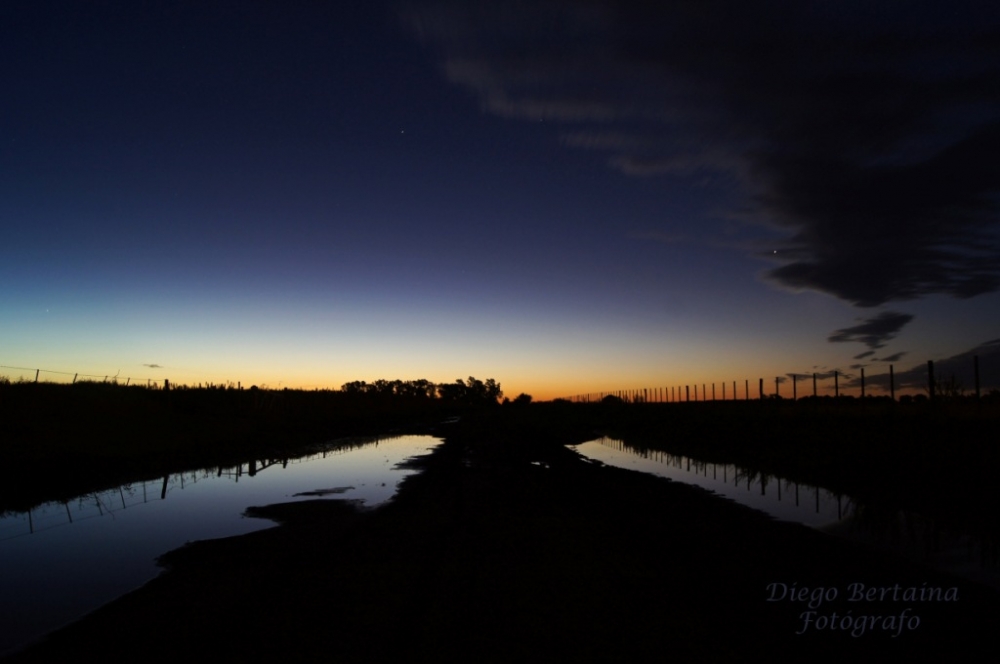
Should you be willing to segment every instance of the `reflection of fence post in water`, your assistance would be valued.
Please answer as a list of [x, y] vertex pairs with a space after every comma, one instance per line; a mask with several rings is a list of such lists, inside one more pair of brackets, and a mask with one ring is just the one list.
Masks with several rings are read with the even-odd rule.
[[169, 475], [165, 475], [163, 481], [161, 491], [161, 500], [164, 500], [166, 495], [168, 483]]

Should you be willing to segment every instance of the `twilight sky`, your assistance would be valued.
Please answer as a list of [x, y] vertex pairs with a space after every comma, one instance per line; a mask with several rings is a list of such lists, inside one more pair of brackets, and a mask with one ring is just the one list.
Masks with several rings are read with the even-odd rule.
[[978, 354], [985, 383], [1000, 384], [1000, 8], [979, 2], [896, 3], [795, 1], [630, 3], [587, 0], [524, 2], [340, 2], [219, 0], [80, 3], [17, 0], [0, 4], [0, 361], [0, 376], [28, 375], [15, 367], [193, 383], [235, 381], [285, 387], [338, 387], [349, 380], [496, 378], [510, 397], [524, 391], [542, 399], [588, 392], [738, 380], [832, 372], [878, 376], [892, 363], [901, 375], [934, 359], [970, 387], [972, 354]]

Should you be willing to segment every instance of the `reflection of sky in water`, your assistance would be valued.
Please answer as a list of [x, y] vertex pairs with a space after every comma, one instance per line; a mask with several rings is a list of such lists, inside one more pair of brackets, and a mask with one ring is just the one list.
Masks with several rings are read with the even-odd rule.
[[313, 499], [317, 496], [293, 497], [293, 494], [349, 486], [355, 488], [329, 498], [360, 499], [372, 507], [392, 497], [400, 481], [412, 471], [395, 467], [405, 459], [425, 453], [440, 441], [429, 436], [403, 436], [289, 460], [285, 468], [280, 462], [262, 469], [258, 460], [256, 476], [248, 476], [246, 463], [238, 475], [235, 468], [224, 468], [220, 478], [217, 468], [169, 476], [165, 500], [160, 500], [163, 478], [72, 500], [66, 504], [50, 503], [24, 513], [0, 516], [0, 652], [48, 631], [144, 583], [158, 573], [154, 558], [189, 541], [238, 535], [272, 526], [270, 521], [241, 517], [248, 506]]
[[[707, 464], [683, 457], [655, 451], [644, 452], [626, 445], [617, 439], [605, 438], [574, 446], [581, 455], [617, 467], [645, 472], [701, 487], [773, 516], [778, 519], [802, 523], [814, 527], [822, 527], [838, 521], [838, 498], [825, 490], [786, 482], [769, 477], [762, 491], [760, 476], [752, 478], [749, 483], [745, 471], [738, 471], [734, 465]], [[843, 516], [849, 515], [849, 501], [843, 497], [841, 504]], [[819, 496], [819, 505], [817, 510], [817, 492]]]
[[978, 541], [960, 533], [939, 531], [925, 533], [922, 519], [916, 514], [895, 511], [889, 524], [898, 541], [893, 540], [885, 525], [874, 532], [856, 528], [850, 520], [854, 507], [846, 496], [840, 500], [840, 510], [845, 520], [838, 519], [838, 497], [826, 490], [804, 485], [798, 485], [796, 501], [796, 484], [769, 477], [762, 492], [759, 475], [748, 480], [745, 471], [737, 471], [735, 466], [699, 462], [688, 458], [655, 451], [644, 451], [633, 448], [616, 439], [604, 438], [574, 446], [584, 456], [612, 466], [645, 472], [704, 488], [782, 520], [801, 523], [834, 534], [862, 540], [868, 543], [908, 557], [918, 563], [932, 566], [1000, 589], [1000, 569], [995, 564], [983, 565], [980, 560], [981, 547]]

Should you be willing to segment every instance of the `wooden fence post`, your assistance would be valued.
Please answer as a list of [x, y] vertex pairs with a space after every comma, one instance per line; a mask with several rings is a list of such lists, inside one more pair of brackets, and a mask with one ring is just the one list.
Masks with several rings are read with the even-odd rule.
[[863, 367], [860, 369], [861, 373], [861, 397], [864, 398], [865, 396], [865, 372]]
[[764, 399], [763, 386], [763, 379], [759, 377], [759, 399], [762, 400]]
[[935, 397], [935, 387], [934, 368], [932, 360], [928, 360], [928, 383], [929, 397], [932, 401]]
[[834, 374], [835, 382], [835, 398], [839, 398], [839, 370], [835, 370]]
[[38, 383], [40, 370], [36, 368], [36, 372], [35, 383]]
[[891, 363], [889, 367], [890, 385], [890, 396], [891, 400], [895, 401], [894, 390], [894, 373], [893, 366]]
[[797, 401], [797, 374], [793, 374], [792, 376], [793, 382], [793, 401]]
[[817, 376], [815, 372], [814, 371], [812, 375], [813, 381], [813, 396], [817, 398]]
[[776, 397], [780, 396], [779, 391], [779, 377], [775, 376], [775, 395]]
[[74, 378], [73, 379], [72, 384], [75, 384], [75, 382], [77, 378], [78, 374], [74, 374]]
[[748, 402], [750, 400], [749, 391], [749, 384], [748, 379], [745, 379], [745, 398]]

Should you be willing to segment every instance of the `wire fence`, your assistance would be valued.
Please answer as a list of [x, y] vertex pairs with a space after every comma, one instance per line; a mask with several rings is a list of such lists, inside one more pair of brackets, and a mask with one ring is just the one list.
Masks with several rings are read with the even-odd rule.
[[[874, 391], [895, 400], [897, 389], [916, 390], [932, 399], [938, 396], [964, 396], [966, 380], [971, 377], [973, 395], [979, 399], [982, 392], [979, 356], [972, 356], [970, 366], [962, 367], [957, 373], [963, 380], [956, 379], [955, 362], [945, 365], [952, 370], [948, 379], [935, 378], [935, 363], [928, 360], [925, 369], [918, 367], [897, 375], [890, 363], [888, 373], [867, 377], [863, 367], [858, 374], [838, 370], [775, 376], [773, 385], [759, 377], [754, 385], [749, 379], [718, 382], [691, 383], [680, 385], [583, 393], [562, 398], [574, 402], [598, 402], [609, 397], [632, 403], [669, 403], [728, 400], [762, 400], [768, 398], [797, 399], [810, 396], [846, 396], [871, 397]], [[13, 370], [17, 373], [10, 375], [0, 371], [0, 382], [41, 382], [74, 384], [80, 381], [100, 382], [129, 386], [143, 386], [154, 389], [168, 389], [172, 386], [168, 378], [121, 376], [120, 370], [114, 374], [87, 374], [36, 368], [0, 365], [0, 370]], [[241, 382], [226, 381], [222, 383], [198, 383], [197, 387], [212, 387], [223, 386], [242, 389]], [[1000, 385], [1000, 381], [990, 381], [987, 387]]]
[[[729, 400], [762, 400], [770, 398], [793, 399], [824, 396], [843, 397], [874, 397], [873, 390], [896, 401], [897, 389], [916, 390], [928, 398], [965, 396], [965, 383], [956, 378], [954, 362], [948, 364], [951, 371], [948, 378], [935, 377], [935, 363], [928, 360], [925, 369], [918, 367], [897, 375], [890, 363], [888, 373], [867, 377], [863, 367], [858, 374], [838, 370], [776, 376], [773, 383], [762, 378], [752, 381], [748, 379], [707, 383], [691, 383], [680, 385], [583, 393], [563, 398], [573, 402], [592, 403], [611, 398], [629, 403], [672, 403]], [[974, 355], [963, 376], [971, 369], [972, 395], [980, 399], [982, 391], [979, 357]]]
[[[157, 377], [122, 376], [120, 370], [114, 374], [86, 374], [37, 368], [0, 365], [0, 381], [5, 381], [23, 383], [53, 383], [74, 384], [78, 382], [98, 382], [129, 386], [143, 386], [155, 389], [169, 388], [173, 386], [168, 379]], [[241, 387], [241, 383], [228, 382], [221, 384], [236, 387]], [[217, 384], [209, 382], [204, 385], [211, 387]], [[5, 370], [11, 370], [15, 373], [8, 374]], [[200, 388], [203, 383], [197, 383]]]

